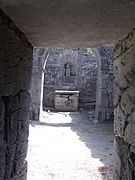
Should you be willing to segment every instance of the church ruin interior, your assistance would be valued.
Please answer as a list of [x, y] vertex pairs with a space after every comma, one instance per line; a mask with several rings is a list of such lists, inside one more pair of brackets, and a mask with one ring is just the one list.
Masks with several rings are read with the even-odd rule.
[[[114, 75], [113, 71], [114, 57], [113, 46], [101, 46], [94, 48], [35, 48], [33, 52], [33, 64], [32, 75], [30, 115], [30, 132], [28, 154], [27, 158], [28, 162], [28, 179], [32, 180], [33, 178], [48, 179], [54, 178], [55, 179], [61, 178], [66, 179], [86, 179], [91, 178], [103, 179], [112, 178], [112, 168], [113, 164], [112, 160], [113, 148], [113, 131], [114, 109], [113, 105], [114, 93]], [[51, 150], [45, 146], [50, 147], [50, 144], [56, 146]], [[35, 134], [40, 137], [40, 141], [33, 135]], [[47, 156], [50, 160], [48, 161], [42, 159]], [[41, 172], [39, 173], [41, 166], [45, 173]], [[80, 168], [83, 160], [83, 170]], [[69, 168], [66, 165], [72, 162]], [[81, 152], [81, 155], [78, 150], [78, 145]], [[94, 147], [90, 145], [93, 144], [93, 138], [94, 140]], [[33, 164], [36, 159], [36, 165]], [[97, 125], [97, 121], [101, 127]], [[91, 162], [94, 165], [91, 167]], [[43, 132], [46, 132], [44, 136]], [[74, 144], [72, 141], [74, 138]], [[68, 160], [64, 157], [68, 157]], [[63, 162], [59, 161], [62, 159]]]
[[134, 0], [80, 0], [68, 1], [56, 0], [52, 1], [46, 0], [1, 0], [0, 5], [0, 112], [0, 180], [21, 180], [64, 179], [112, 180], [135, 180], [135, 4]]

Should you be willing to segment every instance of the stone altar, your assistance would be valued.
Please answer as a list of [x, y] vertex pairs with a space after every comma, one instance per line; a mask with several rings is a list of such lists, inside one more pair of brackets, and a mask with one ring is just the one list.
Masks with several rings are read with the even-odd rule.
[[58, 111], [77, 111], [78, 109], [79, 92], [80, 91], [74, 91], [60, 90], [56, 90], [55, 93], [55, 110]]

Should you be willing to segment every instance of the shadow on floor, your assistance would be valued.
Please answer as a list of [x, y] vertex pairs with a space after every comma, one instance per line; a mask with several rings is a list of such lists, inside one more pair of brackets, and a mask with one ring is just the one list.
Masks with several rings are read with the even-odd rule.
[[[109, 122], [105, 121], [106, 122], [98, 123], [96, 124], [91, 121], [94, 120], [93, 112], [89, 113], [84, 113], [78, 112], [76, 113], [67, 113], [69, 114], [63, 113], [49, 113], [50, 117], [49, 117], [51, 120], [51, 116], [55, 118], [55, 114], [62, 116], [62, 121], [60, 122], [56, 120], [55, 119], [50, 122], [49, 123], [49, 119], [41, 122], [33, 122], [32, 120], [31, 125], [34, 126], [39, 125], [44, 126], [48, 126], [60, 128], [63, 127], [70, 127], [72, 131], [74, 131], [82, 142], [87, 146], [91, 153], [93, 158], [97, 159], [103, 163], [103, 166], [101, 166], [97, 167], [99, 171], [105, 180], [112, 180], [112, 167], [113, 161], [112, 163], [113, 138], [113, 122]], [[66, 116], [70, 117], [71, 121], [69, 122], [65, 121], [64, 123], [64, 118], [68, 117]]]
[[[113, 159], [112, 153], [113, 149], [113, 122], [111, 121], [107, 121], [101, 122], [96, 124], [91, 121], [90, 122], [89, 114], [86, 113], [84, 116], [80, 114], [79, 117], [80, 121], [78, 122], [77, 118], [71, 112], [70, 116], [72, 119], [72, 123], [74, 123], [77, 125], [71, 125], [71, 129], [76, 132], [79, 137], [80, 140], [85, 143], [86, 146], [88, 147], [92, 154], [92, 157], [95, 158], [99, 159], [104, 165], [105, 166], [101, 167], [99, 165], [99, 169], [98, 169], [103, 176], [105, 180], [111, 180], [112, 178]], [[94, 118], [90, 120], [94, 120]]]

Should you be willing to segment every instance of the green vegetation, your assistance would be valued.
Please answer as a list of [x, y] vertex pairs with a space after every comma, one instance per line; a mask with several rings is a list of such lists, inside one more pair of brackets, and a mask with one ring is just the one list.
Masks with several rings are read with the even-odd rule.
[[93, 49], [91, 48], [87, 48], [87, 52], [92, 53], [93, 53]]

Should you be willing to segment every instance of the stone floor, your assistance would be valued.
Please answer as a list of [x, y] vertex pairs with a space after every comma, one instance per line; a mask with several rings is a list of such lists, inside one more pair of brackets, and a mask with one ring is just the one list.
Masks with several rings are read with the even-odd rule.
[[30, 122], [30, 129], [29, 146], [27, 159], [28, 161], [28, 180], [112, 180], [112, 167], [113, 133], [113, 126], [111, 122], [107, 122], [96, 124], [92, 122], [93, 117], [93, 113], [81, 113], [77, 112], [73, 113], [45, 113], [44, 111], [43, 117], [40, 122]]

